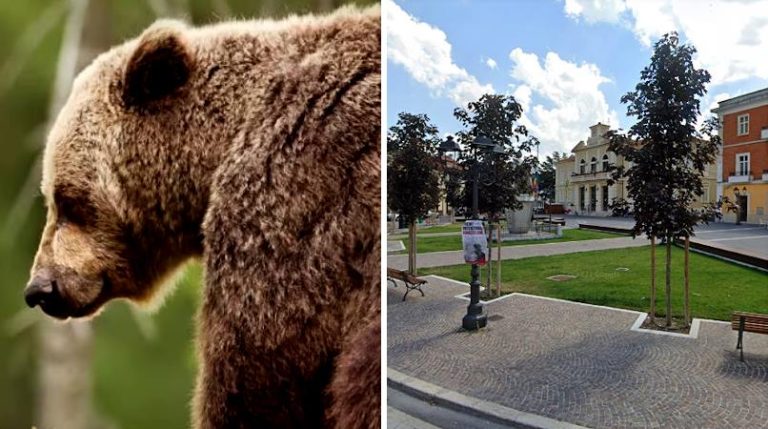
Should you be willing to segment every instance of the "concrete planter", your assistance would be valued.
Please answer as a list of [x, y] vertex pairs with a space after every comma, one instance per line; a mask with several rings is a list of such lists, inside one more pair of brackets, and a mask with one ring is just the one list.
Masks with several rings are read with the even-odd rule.
[[508, 233], [513, 234], [523, 234], [528, 233], [531, 228], [531, 221], [534, 202], [532, 201], [522, 201], [522, 209], [514, 211], [507, 210], [505, 214], [507, 222]]

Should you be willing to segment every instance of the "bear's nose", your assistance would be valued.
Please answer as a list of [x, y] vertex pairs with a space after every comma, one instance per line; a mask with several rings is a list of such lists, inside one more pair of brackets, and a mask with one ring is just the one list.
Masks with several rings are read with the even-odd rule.
[[55, 281], [46, 276], [36, 275], [26, 287], [24, 292], [26, 304], [31, 308], [32, 308], [47, 301], [51, 301], [55, 294]]

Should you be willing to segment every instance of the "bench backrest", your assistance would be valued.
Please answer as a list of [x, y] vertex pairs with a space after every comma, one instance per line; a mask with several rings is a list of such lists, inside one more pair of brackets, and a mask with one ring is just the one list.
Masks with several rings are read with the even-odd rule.
[[414, 276], [407, 272], [387, 267], [387, 276], [396, 279], [406, 281], [411, 284], [422, 284], [427, 283], [427, 281], [418, 277]]
[[742, 317], [744, 320], [744, 331], [746, 332], [761, 333], [768, 334], [768, 315], [749, 313], [737, 312], [732, 315], [731, 325], [733, 330], [739, 330]]

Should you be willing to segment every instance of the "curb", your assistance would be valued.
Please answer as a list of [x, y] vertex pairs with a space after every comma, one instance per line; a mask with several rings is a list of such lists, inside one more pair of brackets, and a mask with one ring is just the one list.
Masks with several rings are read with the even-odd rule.
[[463, 395], [457, 392], [446, 389], [397, 371], [391, 368], [387, 368], [387, 385], [402, 392], [429, 402], [438, 404], [450, 409], [504, 425], [509, 425], [529, 429], [587, 429], [586, 427], [573, 424], [542, 416], [520, 411], [487, 401]]
[[580, 229], [585, 229], [599, 231], [603, 232], [607, 232], [631, 236], [632, 228], [619, 227], [615, 226], [609, 226], [592, 224], [584, 223], [579, 223], [578, 225]]

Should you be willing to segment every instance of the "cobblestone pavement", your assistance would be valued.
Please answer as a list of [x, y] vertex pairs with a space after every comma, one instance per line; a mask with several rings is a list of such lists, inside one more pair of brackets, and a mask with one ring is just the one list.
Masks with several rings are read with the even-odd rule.
[[[502, 259], [519, 259], [537, 256], [545, 256], [590, 251], [643, 246], [650, 244], [648, 240], [636, 239], [628, 237], [602, 239], [523, 245], [502, 247]], [[417, 254], [417, 266], [421, 268], [464, 264], [463, 251], [455, 251], [424, 253]], [[401, 269], [407, 269], [407, 255], [390, 255], [386, 266]], [[497, 250], [493, 248], [494, 258]]]
[[485, 308], [491, 318], [487, 329], [471, 333], [459, 330], [467, 302], [453, 297], [467, 291], [469, 287], [428, 276], [429, 284], [424, 287], [426, 297], [410, 294], [406, 302], [401, 302], [403, 287], [388, 289], [388, 366], [406, 374], [457, 392], [522, 411], [596, 428], [768, 428], [768, 335], [745, 334], [745, 362], [740, 362], [735, 348], [736, 334], [728, 324], [703, 321], [696, 339], [629, 331], [639, 313], [589, 306], [516, 294], [489, 304]]

